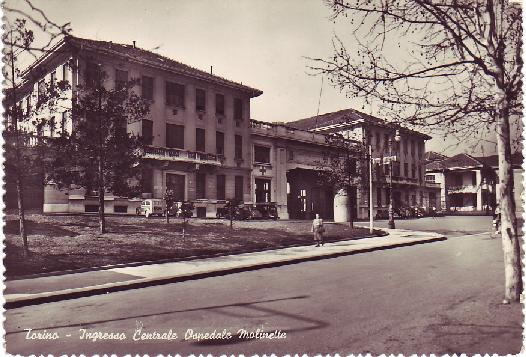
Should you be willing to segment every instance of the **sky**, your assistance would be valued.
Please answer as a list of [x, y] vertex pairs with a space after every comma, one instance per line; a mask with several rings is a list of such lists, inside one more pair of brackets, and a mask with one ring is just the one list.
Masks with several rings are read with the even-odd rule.
[[[345, 35], [348, 25], [344, 22], [333, 23], [329, 18], [331, 12], [323, 0], [153, 0], [89, 0], [32, 0], [33, 4], [43, 10], [49, 18], [58, 23], [70, 22], [75, 36], [130, 44], [135, 40], [138, 47], [155, 52], [208, 72], [213, 66], [213, 73], [221, 76], [262, 90], [263, 94], [251, 101], [251, 119], [271, 122], [276, 121], [285, 122], [348, 108], [352, 108], [377, 116], [375, 109], [367, 105], [359, 98], [349, 98], [330, 86], [327, 79], [315, 74], [308, 66], [311, 62], [308, 58], [326, 58], [332, 55], [332, 40], [335, 35]], [[426, 144], [426, 149], [452, 155], [467, 150], [465, 143], [458, 145], [454, 139], [437, 136]], [[475, 153], [488, 155], [496, 153], [494, 145], [486, 145], [484, 152]], [[22, 0], [7, 0], [7, 4], [13, 7], [21, 4]]]

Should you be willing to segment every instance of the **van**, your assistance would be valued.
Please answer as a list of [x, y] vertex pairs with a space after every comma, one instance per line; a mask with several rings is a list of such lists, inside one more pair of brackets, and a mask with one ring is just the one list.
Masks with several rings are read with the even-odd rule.
[[160, 199], [146, 199], [141, 202], [141, 206], [136, 209], [136, 215], [143, 215], [147, 218], [153, 215], [162, 216], [165, 214], [166, 208], [166, 204], [164, 200]]

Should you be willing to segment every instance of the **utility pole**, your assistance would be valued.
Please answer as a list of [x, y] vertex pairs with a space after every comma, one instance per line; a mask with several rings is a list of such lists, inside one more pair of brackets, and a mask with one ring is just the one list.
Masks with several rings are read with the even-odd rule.
[[372, 181], [373, 183], [372, 176], [372, 147], [369, 143], [368, 148], [368, 155], [369, 177], [369, 230], [372, 235], [373, 232], [373, 192]]

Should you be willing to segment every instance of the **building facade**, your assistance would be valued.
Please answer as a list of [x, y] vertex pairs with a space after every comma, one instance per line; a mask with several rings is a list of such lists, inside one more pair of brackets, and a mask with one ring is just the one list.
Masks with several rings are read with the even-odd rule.
[[[386, 216], [392, 191], [393, 197], [393, 204], [395, 208], [407, 206], [418, 206], [429, 208], [436, 199], [438, 185], [426, 183], [424, 179], [425, 171], [425, 141], [432, 137], [351, 109], [347, 109], [287, 123], [290, 126], [320, 133], [339, 133], [348, 139], [363, 143], [365, 147], [371, 146], [374, 165], [373, 172], [373, 211], [375, 216]], [[363, 219], [369, 216], [369, 184], [363, 181], [352, 188], [348, 198], [348, 203], [352, 206], [355, 217]]]
[[[334, 191], [320, 183], [318, 174], [324, 151], [330, 150], [323, 134], [309, 132], [285, 126], [254, 121], [250, 119], [250, 100], [262, 94], [259, 90], [225, 79], [130, 45], [68, 37], [26, 71], [22, 103], [29, 106], [37, 102], [42, 83], [65, 80], [71, 84], [71, 88], [62, 106], [66, 108], [60, 118], [59, 125], [53, 128], [40, 128], [39, 136], [56, 136], [61, 130], [71, 131], [76, 122], [68, 110], [78, 89], [90, 84], [94, 66], [106, 74], [104, 85], [110, 87], [137, 78], [137, 85], [131, 90], [151, 101], [150, 112], [143, 121], [127, 124], [127, 131], [150, 139], [142, 159], [142, 196], [130, 199], [107, 194], [105, 198], [105, 212], [134, 214], [143, 198], [162, 198], [167, 189], [174, 190], [176, 201], [192, 201], [195, 206], [194, 217], [215, 217], [218, 208], [223, 207], [227, 200], [235, 199], [246, 204], [277, 203], [279, 217], [309, 219], [317, 213], [330, 220], [333, 216]], [[49, 183], [43, 189], [43, 209], [44, 213], [61, 212], [98, 212], [98, 194], [80, 189], [61, 190]]]
[[[440, 184], [440, 195], [441, 205], [447, 213], [468, 212], [487, 214], [492, 211], [496, 204], [496, 199], [498, 191], [498, 155], [483, 157], [474, 157], [464, 153], [450, 157], [446, 157], [428, 162], [426, 166], [426, 181]], [[515, 188], [514, 186], [514, 196], [518, 211], [522, 211], [522, 201], [521, 196], [523, 191], [522, 182], [522, 157], [519, 153], [512, 155]]]

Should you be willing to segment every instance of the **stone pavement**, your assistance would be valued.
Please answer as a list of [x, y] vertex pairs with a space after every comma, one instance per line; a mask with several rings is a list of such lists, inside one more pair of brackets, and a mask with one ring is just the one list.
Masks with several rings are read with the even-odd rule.
[[438, 233], [413, 231], [398, 229], [385, 229], [390, 234], [386, 236], [335, 242], [329, 243], [322, 247], [307, 246], [293, 247], [209, 258], [187, 260], [174, 262], [127, 266], [107, 267], [91, 271], [6, 281], [6, 288], [4, 294], [6, 308], [14, 308], [29, 305], [62, 300], [168, 283], [202, 278], [244, 271], [334, 257], [432, 242], [447, 239]]

